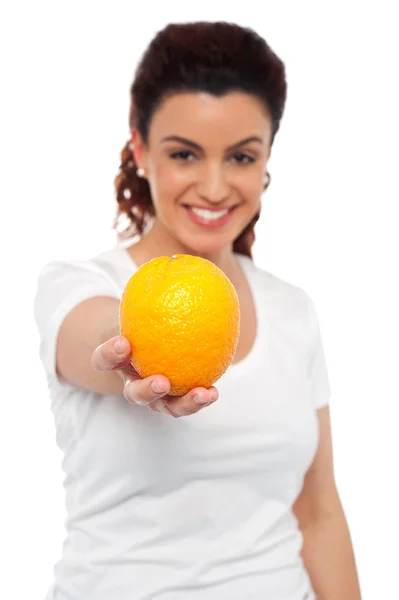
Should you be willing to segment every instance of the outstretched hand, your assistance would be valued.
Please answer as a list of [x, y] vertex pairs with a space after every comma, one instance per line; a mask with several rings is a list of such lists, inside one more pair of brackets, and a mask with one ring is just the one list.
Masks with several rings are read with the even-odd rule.
[[130, 362], [131, 346], [128, 340], [122, 336], [116, 336], [97, 347], [92, 354], [92, 365], [95, 370], [106, 372], [116, 371], [124, 381], [124, 396], [129, 403], [143, 405], [154, 411], [167, 413], [176, 418], [193, 414], [212, 403], [218, 399], [218, 390], [213, 386], [209, 389], [198, 387], [190, 390], [186, 395], [179, 397], [169, 395], [171, 385], [169, 380], [164, 375], [155, 375], [142, 379], [132, 366]]

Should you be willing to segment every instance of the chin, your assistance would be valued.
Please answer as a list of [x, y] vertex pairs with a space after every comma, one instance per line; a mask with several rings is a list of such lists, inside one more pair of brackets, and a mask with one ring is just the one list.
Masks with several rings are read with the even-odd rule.
[[231, 247], [235, 238], [233, 238], [223, 235], [218, 235], [202, 234], [202, 235], [187, 237], [185, 235], [183, 240], [180, 236], [180, 240], [187, 249], [187, 253], [204, 256], [218, 253], [222, 251], [227, 247]]

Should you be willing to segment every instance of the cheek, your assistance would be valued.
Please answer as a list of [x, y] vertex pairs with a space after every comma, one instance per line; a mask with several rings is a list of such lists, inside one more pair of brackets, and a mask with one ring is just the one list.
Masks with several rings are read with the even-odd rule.
[[240, 196], [245, 202], [250, 210], [259, 206], [262, 192], [263, 190], [259, 181], [259, 177], [255, 176], [256, 177], [249, 177], [245, 180], [241, 182], [237, 189]]
[[190, 179], [188, 173], [184, 173], [184, 170], [173, 169], [173, 165], [168, 167], [160, 166], [157, 170], [155, 175], [156, 185], [156, 195], [152, 197], [156, 198], [156, 204], [160, 203], [162, 205], [166, 204], [169, 206], [178, 198], [182, 195], [190, 183]]

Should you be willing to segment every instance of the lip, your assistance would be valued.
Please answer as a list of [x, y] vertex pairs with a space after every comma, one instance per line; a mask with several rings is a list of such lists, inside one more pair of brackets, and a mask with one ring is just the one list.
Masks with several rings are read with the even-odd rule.
[[229, 206], [217, 207], [204, 206], [193, 204], [183, 204], [183, 207], [188, 208], [197, 208], [202, 210], [206, 210], [212, 212], [218, 212], [222, 211], [227, 210], [231, 211], [232, 210], [238, 206], [237, 204]]
[[[231, 218], [234, 212], [238, 205], [234, 205], [230, 207], [218, 208], [203, 207], [198, 205], [188, 205], [184, 204], [186, 205], [182, 205], [190, 221], [194, 223], [202, 228], [207, 229], [213, 229], [224, 226]], [[222, 210], [228, 210], [227, 214], [224, 215], [218, 219], [212, 220], [207, 220], [196, 214], [190, 209], [197, 208], [214, 212], [219, 212]]]

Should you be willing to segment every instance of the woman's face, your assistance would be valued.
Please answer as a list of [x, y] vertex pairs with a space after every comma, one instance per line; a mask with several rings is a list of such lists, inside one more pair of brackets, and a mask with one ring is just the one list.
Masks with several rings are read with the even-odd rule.
[[132, 132], [136, 164], [144, 169], [150, 188], [156, 214], [154, 228], [160, 233], [169, 236], [193, 253], [206, 254], [219, 251], [230, 246], [259, 210], [267, 163], [270, 154], [271, 120], [260, 100], [248, 94], [236, 92], [218, 98], [206, 93], [179, 93], [167, 98], [154, 114], [149, 131], [148, 147], [144, 146], [136, 129]]

